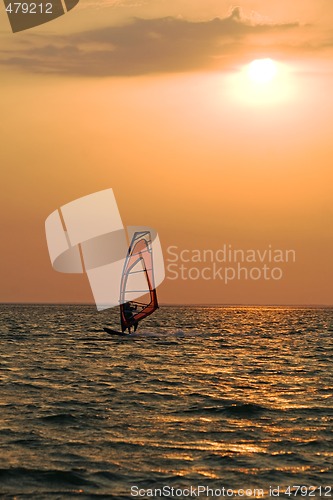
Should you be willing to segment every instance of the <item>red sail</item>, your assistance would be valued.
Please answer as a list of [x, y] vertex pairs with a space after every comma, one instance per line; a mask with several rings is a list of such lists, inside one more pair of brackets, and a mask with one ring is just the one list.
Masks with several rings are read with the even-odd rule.
[[[124, 331], [151, 314], [158, 308], [157, 296], [154, 284], [153, 261], [150, 232], [146, 231], [142, 232], [136, 232], [133, 237], [124, 266], [121, 283], [120, 302], [121, 329]], [[133, 291], [129, 285], [129, 279], [133, 274], [140, 278], [141, 283], [144, 282], [144, 286], [140, 290], [134, 289]], [[148, 297], [146, 302], [137, 302], [131, 299], [131, 295], [137, 297], [140, 295], [144, 295]], [[133, 308], [129, 313], [129, 302]]]

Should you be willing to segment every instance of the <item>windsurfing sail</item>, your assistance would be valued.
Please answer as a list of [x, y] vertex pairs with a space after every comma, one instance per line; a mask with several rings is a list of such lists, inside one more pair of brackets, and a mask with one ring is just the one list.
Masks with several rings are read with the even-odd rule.
[[[140, 231], [134, 233], [124, 265], [120, 289], [120, 306], [121, 328], [123, 332], [140, 321], [153, 313], [158, 307], [157, 297], [154, 280], [153, 259], [151, 235], [150, 231]], [[133, 305], [131, 314], [128, 314], [128, 303]], [[140, 302], [132, 299], [141, 297]]]

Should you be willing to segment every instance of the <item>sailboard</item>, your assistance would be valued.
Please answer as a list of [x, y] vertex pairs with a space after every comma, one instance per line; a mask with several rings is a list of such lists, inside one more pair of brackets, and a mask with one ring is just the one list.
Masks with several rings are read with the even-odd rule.
[[[103, 330], [112, 335], [128, 335], [124, 332], [132, 327], [136, 330], [138, 323], [159, 309], [154, 279], [153, 258], [151, 235], [150, 231], [137, 231], [133, 235], [123, 269], [120, 287], [120, 295], [119, 299], [120, 305], [120, 318], [121, 332], [106, 328]], [[135, 300], [139, 297], [140, 301]]]
[[120, 336], [126, 336], [130, 335], [124, 332], [120, 332], [107, 327], [104, 327], [104, 331], [109, 334], [111, 335]]

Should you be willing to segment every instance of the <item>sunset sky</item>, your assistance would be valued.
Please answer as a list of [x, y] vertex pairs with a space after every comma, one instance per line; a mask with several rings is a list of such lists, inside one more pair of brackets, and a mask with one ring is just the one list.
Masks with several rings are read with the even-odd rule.
[[[81, 0], [79, 5], [66, 15], [40, 27], [12, 34], [3, 4], [0, 13], [1, 142], [2, 194], [0, 200], [2, 216], [1, 275], [0, 302], [88, 302], [92, 300], [86, 276], [55, 273], [51, 266], [45, 240], [44, 223], [47, 216], [62, 205], [87, 194], [113, 187], [124, 225], [148, 225], [158, 230], [166, 259], [169, 245], [184, 249], [220, 249], [226, 244], [236, 248], [263, 250], [268, 247], [296, 250], [296, 262], [283, 266], [284, 276], [281, 281], [237, 280], [227, 285], [218, 280], [171, 280], [167, 278], [158, 291], [161, 303], [280, 304], [333, 304], [333, 196], [333, 5], [331, 0], [245, 1], [235, 5], [223, 0]], [[248, 65], [255, 60], [268, 58], [273, 61], [276, 74], [264, 84], [251, 78]]]

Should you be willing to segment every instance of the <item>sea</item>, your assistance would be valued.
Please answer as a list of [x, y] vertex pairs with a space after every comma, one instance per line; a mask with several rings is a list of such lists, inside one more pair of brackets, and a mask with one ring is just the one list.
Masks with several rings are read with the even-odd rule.
[[0, 369], [0, 498], [44, 500], [44, 499], [223, 498], [256, 498], [333, 497], [333, 308], [277, 307], [164, 306], [140, 324], [137, 334], [130, 337], [113, 337], [103, 332], [103, 326], [118, 327], [118, 312], [114, 310], [97, 313], [95, 307], [87, 305], [0, 305], [1, 360]]

